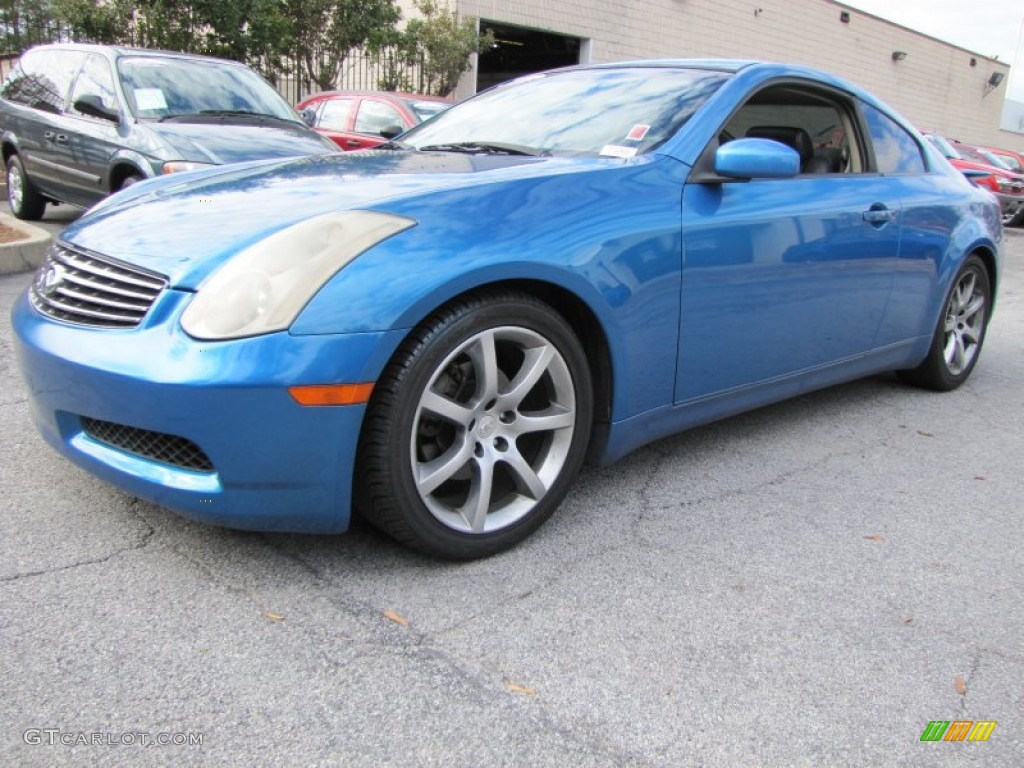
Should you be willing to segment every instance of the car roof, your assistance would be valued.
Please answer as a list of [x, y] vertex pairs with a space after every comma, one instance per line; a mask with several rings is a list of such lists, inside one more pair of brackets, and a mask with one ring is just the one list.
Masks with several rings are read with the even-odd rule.
[[246, 67], [242, 63], [229, 59], [205, 55], [155, 49], [136, 48], [124, 46], [87, 43], [56, 43], [36, 46], [29, 50], [47, 49], [71, 50], [98, 53], [112, 59], [127, 57], [173, 58], [214, 62], [219, 64]]
[[408, 100], [435, 101], [441, 103], [452, 103], [450, 98], [438, 96], [404, 92], [369, 90], [331, 90], [314, 93], [302, 100], [322, 99], [344, 97], [364, 97], [362, 96], [393, 98]]

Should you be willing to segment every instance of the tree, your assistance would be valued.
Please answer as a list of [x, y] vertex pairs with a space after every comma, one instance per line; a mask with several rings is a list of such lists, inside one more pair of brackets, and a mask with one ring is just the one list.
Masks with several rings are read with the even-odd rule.
[[345, 62], [353, 51], [361, 48], [373, 38], [394, 27], [400, 18], [400, 11], [391, 0], [282, 0], [283, 14], [291, 20], [293, 34], [291, 50], [301, 81], [314, 84], [322, 91], [334, 88], [340, 77]]
[[414, 0], [414, 5], [422, 17], [408, 21], [405, 31], [407, 51], [414, 52], [422, 63], [419, 88], [420, 93], [447, 96], [454, 91], [462, 74], [470, 69], [472, 54], [479, 53], [494, 44], [493, 35], [489, 32], [482, 35], [478, 32], [477, 20], [472, 17], [459, 18], [456, 12], [434, 0]]

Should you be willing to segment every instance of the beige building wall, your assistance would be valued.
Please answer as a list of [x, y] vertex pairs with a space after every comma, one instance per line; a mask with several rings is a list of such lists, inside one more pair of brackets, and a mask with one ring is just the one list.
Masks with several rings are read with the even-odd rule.
[[[585, 0], [453, 0], [462, 15], [584, 38], [584, 56], [593, 62], [658, 58], [716, 58], [765, 59], [812, 66], [837, 74], [871, 91], [917, 125], [968, 142], [1024, 149], [1024, 135], [998, 130], [1009, 73], [1009, 65], [901, 27], [830, 0], [631, 0], [624, 4]], [[475, 70], [463, 78], [457, 95], [466, 96], [474, 92]], [[1003, 83], [994, 88], [986, 84], [994, 71], [1004, 73]], [[904, 60], [893, 61], [893, 51], [906, 52]], [[842, 13], [850, 15], [847, 24], [840, 19]]]

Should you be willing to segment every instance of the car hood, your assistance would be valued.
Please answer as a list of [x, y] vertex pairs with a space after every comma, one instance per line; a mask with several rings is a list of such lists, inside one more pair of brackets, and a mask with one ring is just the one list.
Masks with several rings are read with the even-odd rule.
[[336, 150], [305, 125], [266, 120], [257, 123], [215, 122], [187, 123], [178, 122], [154, 123], [147, 125], [152, 134], [164, 143], [174, 157], [168, 158], [222, 165], [252, 160], [281, 158], [315, 154], [324, 154]]
[[139, 183], [96, 206], [61, 233], [65, 242], [167, 275], [172, 286], [193, 289], [221, 263], [245, 247], [295, 223], [317, 215], [352, 209], [388, 210], [388, 203], [420, 198], [424, 212], [436, 205], [431, 198], [444, 190], [477, 185], [513, 182], [517, 179], [621, 161], [450, 154], [382, 150], [256, 163], [165, 176]]

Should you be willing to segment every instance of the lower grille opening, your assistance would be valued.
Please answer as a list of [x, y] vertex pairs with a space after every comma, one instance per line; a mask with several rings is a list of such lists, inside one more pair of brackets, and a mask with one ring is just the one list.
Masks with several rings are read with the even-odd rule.
[[85, 433], [93, 439], [132, 454], [173, 466], [196, 471], [213, 471], [214, 467], [209, 458], [198, 445], [183, 437], [133, 427], [82, 416], [81, 421]]

